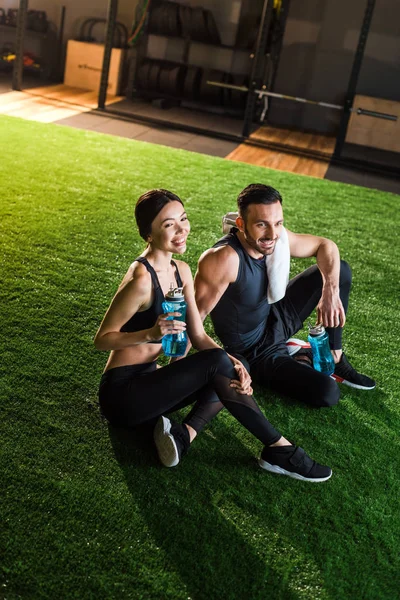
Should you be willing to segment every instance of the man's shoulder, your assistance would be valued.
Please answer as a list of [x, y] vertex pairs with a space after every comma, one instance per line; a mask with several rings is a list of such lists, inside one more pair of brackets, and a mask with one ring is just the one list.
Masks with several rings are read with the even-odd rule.
[[230, 281], [234, 281], [236, 279], [239, 262], [239, 257], [236, 251], [229, 245], [220, 245], [222, 246], [213, 247], [205, 251], [200, 257], [198, 263], [198, 268], [201, 273], [211, 275], [218, 279], [222, 277]]
[[238, 261], [238, 255], [234, 248], [227, 244], [223, 244], [225, 245], [211, 247], [203, 253], [200, 257], [199, 262], [205, 262], [225, 263], [226, 261], [231, 262]]

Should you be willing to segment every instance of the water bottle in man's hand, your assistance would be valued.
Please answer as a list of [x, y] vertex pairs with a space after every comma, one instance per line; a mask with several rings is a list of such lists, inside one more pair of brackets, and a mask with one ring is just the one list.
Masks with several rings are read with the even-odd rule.
[[[164, 313], [175, 312], [179, 312], [180, 316], [170, 317], [166, 320], [176, 320], [185, 321], [187, 304], [184, 298], [182, 287], [174, 288], [171, 285], [171, 288], [165, 297], [162, 307]], [[166, 334], [162, 339], [162, 346], [165, 356], [174, 357], [184, 356], [187, 344], [187, 336], [186, 331], [180, 331], [182, 332], [171, 334]]]
[[309, 331], [308, 340], [311, 346], [313, 357], [313, 365], [315, 370], [327, 375], [332, 375], [335, 368], [334, 360], [330, 348], [328, 335], [325, 329], [322, 325], [316, 325], [313, 327], [309, 325]]

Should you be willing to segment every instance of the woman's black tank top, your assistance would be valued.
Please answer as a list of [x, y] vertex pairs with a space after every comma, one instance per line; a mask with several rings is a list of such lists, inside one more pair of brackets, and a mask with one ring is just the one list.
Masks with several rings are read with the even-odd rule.
[[239, 257], [239, 269], [236, 281], [230, 284], [210, 314], [215, 332], [228, 352], [241, 354], [253, 346], [262, 338], [270, 310], [270, 306], [267, 299], [268, 278], [266, 268], [265, 258], [257, 259], [250, 257], [241, 244], [236, 235], [237, 228], [215, 243], [214, 247], [229, 245], [235, 250]]
[[[154, 293], [154, 300], [151, 306], [145, 311], [135, 313], [120, 329], [121, 332], [132, 332], [139, 331], [153, 327], [159, 315], [163, 313], [162, 307], [162, 303], [164, 300], [164, 294], [161, 287], [156, 273], [154, 269], [144, 257], [139, 257], [132, 262], [137, 261], [144, 265], [151, 276]], [[175, 262], [171, 260], [171, 264], [176, 268], [175, 276], [178, 288], [183, 286], [183, 285], [178, 268]], [[160, 341], [154, 341], [148, 343], [160, 343]]]

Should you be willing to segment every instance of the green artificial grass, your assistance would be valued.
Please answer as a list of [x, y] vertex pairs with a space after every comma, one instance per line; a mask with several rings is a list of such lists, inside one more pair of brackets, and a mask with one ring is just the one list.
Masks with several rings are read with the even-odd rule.
[[[1, 457], [3, 490], [1, 508], [1, 599], [78, 599], [223, 600], [388, 599], [399, 597], [399, 419], [398, 334], [399, 310], [398, 263], [398, 196], [310, 178], [99, 134], [0, 117], [0, 138], [2, 143], [0, 228], [1, 248]], [[262, 472], [255, 460], [261, 445], [224, 410], [198, 438], [178, 469], [161, 468], [151, 443], [132, 433], [107, 427], [97, 408], [97, 386], [107, 355], [94, 350], [92, 338], [128, 265], [144, 248], [134, 226], [133, 209], [137, 197], [148, 188], [165, 187], [183, 197], [193, 227], [186, 257], [194, 273], [198, 256], [220, 236], [220, 216], [235, 208], [236, 194], [250, 182], [265, 182], [277, 188], [283, 194], [286, 223], [291, 230], [328, 236], [336, 241], [353, 269], [354, 282], [345, 334], [345, 350], [355, 366], [378, 380], [377, 389], [369, 393], [342, 387], [341, 403], [332, 409], [316, 410], [275, 397], [256, 387], [256, 397], [274, 425], [335, 472], [330, 482], [313, 485]], [[306, 267], [311, 261], [299, 260], [293, 263], [292, 275]]]

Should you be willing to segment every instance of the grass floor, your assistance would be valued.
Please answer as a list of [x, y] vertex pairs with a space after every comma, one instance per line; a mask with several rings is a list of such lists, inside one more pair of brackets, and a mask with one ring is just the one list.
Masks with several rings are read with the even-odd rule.
[[[2, 472], [0, 597], [4, 600], [75, 599], [225, 600], [388, 599], [400, 597], [399, 418], [398, 336], [399, 306], [398, 196], [265, 169], [105, 135], [0, 117], [0, 138], [2, 142], [0, 204], [1, 276], [1, 462]], [[235, 207], [237, 193], [250, 182], [267, 182], [282, 191], [287, 226], [292, 230], [325, 235], [335, 240], [353, 269], [354, 281], [344, 346], [354, 365], [378, 380], [377, 390], [368, 393], [344, 388], [339, 406], [319, 411], [275, 397], [256, 387], [256, 397], [274, 425], [320, 461], [333, 467], [334, 475], [328, 483], [313, 485], [268, 474], [256, 465], [260, 445], [224, 411], [198, 439], [178, 469], [162, 469], [147, 437], [107, 427], [97, 408], [97, 386], [107, 356], [94, 350], [92, 338], [124, 271], [144, 247], [134, 227], [133, 208], [138, 195], [152, 187], [168, 187], [183, 198], [193, 227], [186, 258], [194, 271], [199, 254], [220, 236], [220, 216]], [[293, 275], [310, 263], [304, 260], [293, 263]]]

